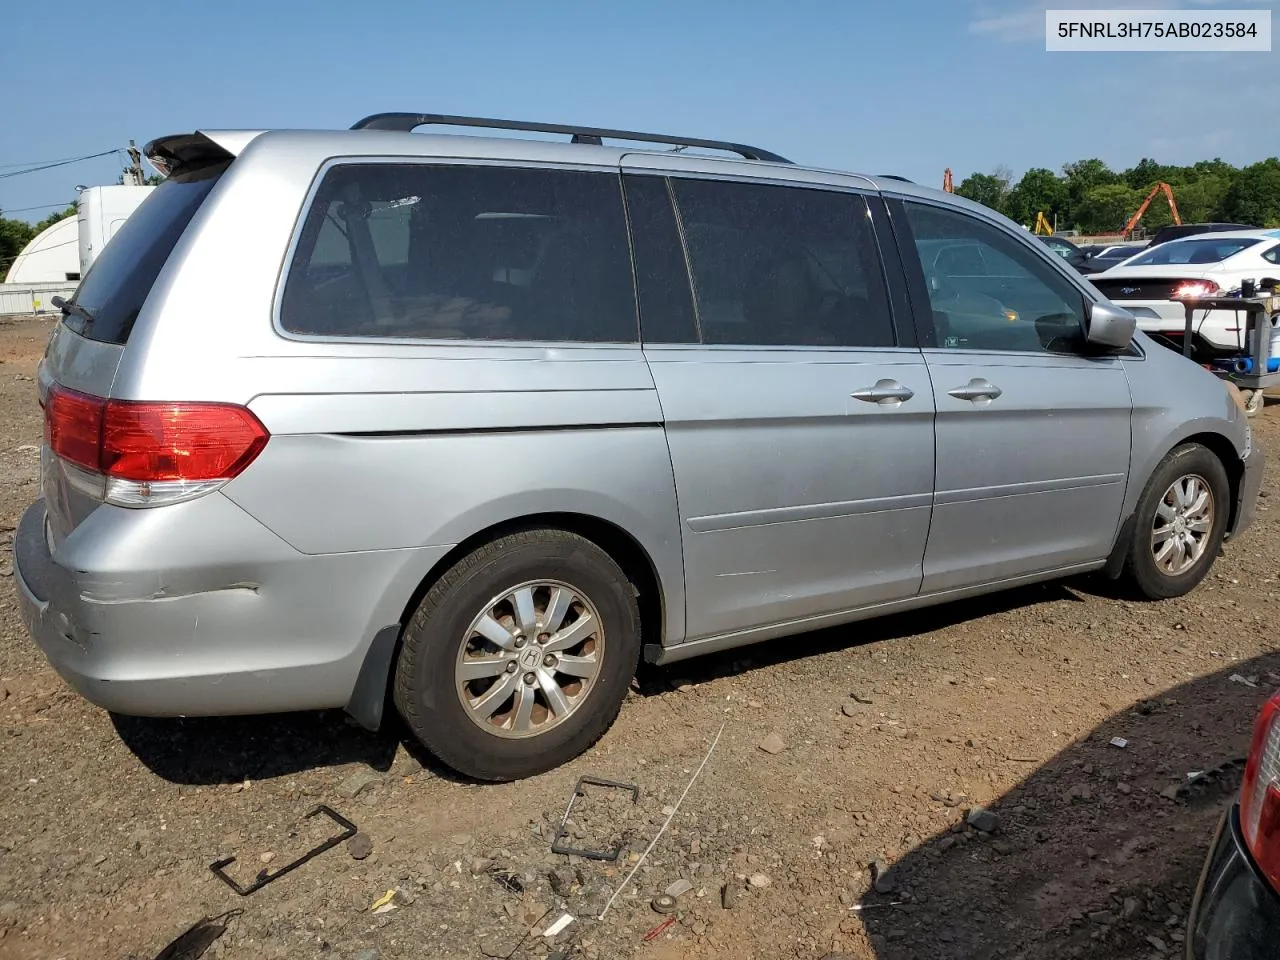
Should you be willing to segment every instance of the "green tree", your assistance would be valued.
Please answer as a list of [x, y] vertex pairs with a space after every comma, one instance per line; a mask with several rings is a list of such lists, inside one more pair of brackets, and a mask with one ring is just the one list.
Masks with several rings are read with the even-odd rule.
[[1222, 202], [1222, 214], [1226, 220], [1268, 227], [1280, 227], [1280, 159], [1273, 157], [1244, 168], [1235, 177]]
[[994, 174], [974, 173], [964, 179], [954, 191], [959, 195], [982, 204], [994, 210], [1002, 211], [1008, 190], [1008, 182]]
[[1095, 187], [1120, 183], [1120, 178], [1101, 159], [1091, 158], [1064, 165], [1063, 170], [1065, 176], [1068, 195], [1067, 209], [1063, 218], [1079, 222], [1079, 210], [1085, 199], [1086, 194]]
[[1229, 180], [1238, 172], [1237, 168], [1219, 158], [1213, 160], [1196, 162], [1190, 169], [1196, 177], [1215, 176], [1223, 177]]
[[1124, 183], [1110, 183], [1093, 186], [1084, 193], [1075, 209], [1074, 220], [1080, 230], [1087, 234], [1118, 232], [1123, 226], [1140, 200], [1140, 194]]
[[1027, 225], [1034, 224], [1037, 212], [1043, 212], [1052, 223], [1056, 214], [1061, 222], [1066, 223], [1067, 184], [1050, 170], [1042, 168], [1034, 168], [1027, 171], [1007, 196], [1003, 212], [1016, 221]]
[[76, 216], [78, 210], [77, 205], [73, 203], [61, 211], [50, 215], [37, 223], [33, 229], [36, 235], [56, 223], [66, 218]]
[[1214, 221], [1220, 219], [1223, 202], [1232, 182], [1232, 177], [1215, 173], [1201, 175], [1197, 178], [1176, 186], [1175, 191], [1175, 198], [1182, 220], [1189, 223]]
[[1139, 190], [1147, 190], [1159, 181], [1172, 182], [1184, 180], [1184, 169], [1161, 164], [1151, 158], [1144, 158], [1137, 164], [1122, 173], [1121, 178], [1129, 187]]
[[13, 261], [36, 234], [31, 225], [21, 220], [5, 219], [0, 211], [0, 282], [3, 282]]

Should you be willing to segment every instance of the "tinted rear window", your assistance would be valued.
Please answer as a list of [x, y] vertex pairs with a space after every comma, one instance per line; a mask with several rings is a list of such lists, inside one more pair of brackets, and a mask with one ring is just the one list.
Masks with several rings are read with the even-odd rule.
[[1263, 241], [1256, 238], [1218, 238], [1206, 237], [1170, 242], [1156, 247], [1130, 261], [1126, 266], [1139, 266], [1217, 263]]
[[124, 344], [160, 272], [177, 242], [227, 165], [223, 164], [167, 180], [156, 188], [111, 238], [91, 266], [77, 290], [73, 302], [94, 319], [90, 323], [81, 313], [66, 315], [65, 323], [80, 334], [96, 341]]
[[285, 331], [316, 336], [535, 341], [636, 342], [638, 334], [637, 314], [620, 180], [616, 174], [558, 170], [387, 163], [339, 165], [327, 172], [305, 221], [281, 299], [280, 322]]

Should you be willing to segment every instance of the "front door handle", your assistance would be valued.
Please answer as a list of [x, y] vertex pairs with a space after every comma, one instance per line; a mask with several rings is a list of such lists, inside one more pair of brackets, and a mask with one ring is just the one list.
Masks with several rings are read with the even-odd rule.
[[1002, 390], [984, 378], [973, 378], [966, 385], [949, 390], [948, 395], [957, 399], [974, 401], [985, 400], [994, 400], [1002, 394]]
[[905, 402], [913, 397], [914, 393], [911, 389], [892, 379], [880, 379], [873, 386], [863, 388], [855, 391], [851, 394], [852, 398], [872, 403], [887, 405]]

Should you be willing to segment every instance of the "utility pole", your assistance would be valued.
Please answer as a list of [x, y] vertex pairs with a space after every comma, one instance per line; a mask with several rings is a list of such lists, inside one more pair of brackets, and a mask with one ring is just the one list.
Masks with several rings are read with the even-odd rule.
[[127, 150], [131, 163], [126, 172], [129, 176], [133, 185], [141, 186], [145, 184], [145, 180], [141, 163], [141, 155], [135, 144], [135, 140], [131, 139]]

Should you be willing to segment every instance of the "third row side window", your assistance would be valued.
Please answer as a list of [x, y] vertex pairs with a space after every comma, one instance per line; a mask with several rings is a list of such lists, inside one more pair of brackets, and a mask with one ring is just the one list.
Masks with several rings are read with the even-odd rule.
[[336, 166], [326, 173], [305, 222], [283, 294], [279, 321], [287, 332], [330, 337], [384, 337], [422, 339], [634, 343], [639, 335], [622, 194], [616, 173], [426, 164], [355, 163]]

